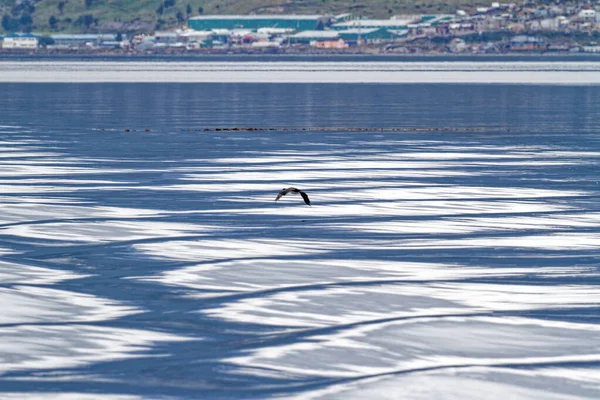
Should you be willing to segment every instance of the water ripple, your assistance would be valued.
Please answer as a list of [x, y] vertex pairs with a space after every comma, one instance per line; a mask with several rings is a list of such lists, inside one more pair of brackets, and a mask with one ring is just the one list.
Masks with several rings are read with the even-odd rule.
[[[600, 218], [598, 178], [599, 143], [588, 120], [573, 135], [543, 135], [548, 126], [506, 136], [461, 133], [291, 132], [284, 131], [183, 133], [173, 129], [127, 132], [88, 126], [51, 127], [45, 118], [35, 125], [24, 116], [1, 123], [0, 157], [0, 298], [5, 310], [0, 316], [0, 398], [87, 398], [98, 392], [109, 398], [341, 398], [396, 397], [400, 390], [409, 398], [494, 398], [569, 399], [598, 398], [600, 354], [600, 268]], [[278, 190], [295, 184], [310, 194], [312, 208], [290, 195], [274, 202]], [[147, 86], [127, 86], [129, 103], [157, 101], [143, 93]], [[118, 110], [98, 86], [98, 111]], [[84, 86], [73, 86], [67, 93], [86, 98]], [[385, 69], [407, 69], [407, 65], [378, 65]], [[103, 113], [89, 118], [110, 125]], [[508, 65], [508, 69], [521, 71], [534, 66]], [[436, 111], [461, 127], [452, 114]], [[272, 90], [261, 85], [241, 90]], [[540, 63], [535, 72], [549, 69]], [[159, 123], [149, 115], [138, 116]]]

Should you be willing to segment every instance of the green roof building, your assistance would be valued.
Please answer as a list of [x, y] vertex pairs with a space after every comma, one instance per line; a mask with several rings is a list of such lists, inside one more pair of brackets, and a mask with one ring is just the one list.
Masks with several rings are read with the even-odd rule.
[[205, 16], [199, 16], [188, 19], [188, 27], [195, 30], [232, 29], [250, 29], [254, 30], [262, 28], [277, 28], [292, 29], [300, 31], [315, 30], [323, 27], [325, 19], [319, 15], [209, 15]]
[[405, 19], [400, 19], [378, 20], [365, 19], [359, 20], [351, 20], [331, 25], [331, 28], [335, 30], [364, 29], [396, 29], [394, 30], [408, 29], [408, 25], [414, 22], [416, 18], [409, 18]]
[[358, 29], [350, 29], [337, 31], [337, 32], [341, 38], [348, 42], [356, 41], [361, 40], [369, 41], [384, 40], [390, 40], [399, 36], [395, 34], [386, 29], [381, 28], [363, 29]]
[[339, 32], [335, 31], [326, 30], [322, 30], [318, 31], [311, 30], [309, 31], [303, 31], [290, 36], [290, 42], [296, 44], [308, 44], [314, 41], [325, 41], [336, 40], [340, 39]]
[[446, 22], [452, 20], [454, 16], [444, 15], [427, 15], [423, 16], [401, 16], [391, 19], [383, 20], [361, 19], [355, 19], [333, 24], [330, 29], [338, 30], [359, 29], [376, 29], [399, 30], [408, 30], [412, 25], [426, 24], [430, 26], [434, 26], [441, 22]]

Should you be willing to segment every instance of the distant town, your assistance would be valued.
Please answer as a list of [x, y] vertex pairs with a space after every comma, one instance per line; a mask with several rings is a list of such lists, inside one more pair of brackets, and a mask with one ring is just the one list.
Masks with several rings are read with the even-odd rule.
[[0, 38], [0, 55], [14, 53], [149, 54], [215, 53], [253, 54], [269, 53], [282, 54], [345, 53], [382, 54], [438, 54], [451, 53], [474, 54], [493, 54], [535, 52], [600, 53], [600, 16], [591, 4], [574, 5], [542, 4], [527, 2], [521, 4], [495, 2], [489, 7], [462, 9], [451, 15], [395, 15], [388, 19], [368, 19], [349, 13], [338, 15], [203, 15], [188, 18], [187, 24], [170, 30], [141, 33], [110, 32], [77, 34], [10, 33]]

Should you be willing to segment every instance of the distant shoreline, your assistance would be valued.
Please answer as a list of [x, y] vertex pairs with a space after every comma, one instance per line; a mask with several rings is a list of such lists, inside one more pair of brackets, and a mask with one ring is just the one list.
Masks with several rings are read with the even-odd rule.
[[581, 62], [582, 58], [532, 57], [459, 58], [437, 57], [406, 58], [378, 57], [250, 57], [215, 56], [192, 59], [168, 57], [140, 58], [16, 58], [0, 61], [0, 82], [25, 83], [166, 83], [301, 84], [449, 84], [504, 84], [600, 86], [600, 65], [597, 58]]
[[17, 59], [22, 60], [48, 59], [53, 60], [67, 59], [94, 60], [110, 59], [119, 60], [179, 60], [198, 61], [219, 59], [224, 60], [247, 60], [252, 59], [289, 60], [322, 60], [327, 59], [357, 61], [366, 59], [375, 60], [417, 60], [421, 61], [441, 59], [450, 60], [496, 60], [500, 61], [519, 60], [557, 60], [600, 61], [600, 54], [588, 53], [549, 52], [475, 53], [378, 53], [367, 51], [280, 51], [276, 52], [268, 51], [227, 50], [193, 51], [132, 51], [112, 49], [108, 50], [91, 50], [87, 51], [75, 50], [50, 50], [38, 49], [34, 51], [28, 50], [12, 50], [0, 49], [0, 61]]

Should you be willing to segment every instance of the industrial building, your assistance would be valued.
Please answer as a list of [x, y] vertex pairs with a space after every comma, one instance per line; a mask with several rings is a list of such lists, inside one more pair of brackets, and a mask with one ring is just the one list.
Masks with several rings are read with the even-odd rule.
[[371, 42], [389, 40], [393, 39], [400, 36], [386, 29], [379, 28], [374, 28], [370, 29], [349, 29], [341, 31], [337, 31], [340, 37], [341, 38], [350, 43], [355, 43], [360, 41], [367, 42]]
[[439, 16], [432, 15], [414, 16], [408, 16], [398, 16], [391, 19], [384, 20], [366, 19], [361, 19], [349, 20], [331, 25], [331, 28], [336, 30], [359, 29], [376, 29], [399, 30], [408, 30], [411, 26], [422, 25], [434, 26], [441, 22], [450, 21], [454, 17], [445, 15]]
[[308, 44], [312, 42], [337, 40], [340, 39], [339, 32], [335, 31], [315, 30], [311, 30], [307, 31], [303, 31], [295, 34], [289, 37], [291, 44]]
[[234, 29], [249, 29], [256, 30], [262, 28], [275, 28], [290, 29], [302, 31], [322, 29], [328, 23], [328, 18], [318, 15], [209, 15], [205, 16], [199, 16], [188, 19], [188, 27], [195, 30], [202, 31], [206, 30], [223, 29], [233, 30]]
[[347, 43], [355, 45], [359, 43], [370, 43], [380, 41], [391, 40], [402, 35], [385, 29], [380, 29], [375, 28], [371, 29], [358, 29], [336, 30], [306, 31], [300, 32], [290, 36], [290, 42], [293, 44], [309, 44], [314, 42], [329, 41], [336, 41], [340, 39]]
[[406, 19], [373, 20], [369, 19], [351, 20], [335, 24], [331, 26], [332, 29], [337, 30], [360, 29], [390, 29], [399, 30], [408, 29], [408, 26], [413, 23], [417, 23], [420, 19], [416, 18], [408, 18]]
[[52, 34], [51, 36], [54, 41], [54, 46], [59, 47], [72, 48], [76, 48], [88, 46], [92, 46], [96, 47], [101, 46], [113, 47], [119, 45], [120, 41], [127, 40], [127, 36], [123, 33], [119, 39], [118, 34]]
[[4, 37], [2, 43], [2, 48], [7, 49], [34, 49], [38, 48], [39, 42], [38, 37], [32, 34], [22, 34], [12, 33]]

